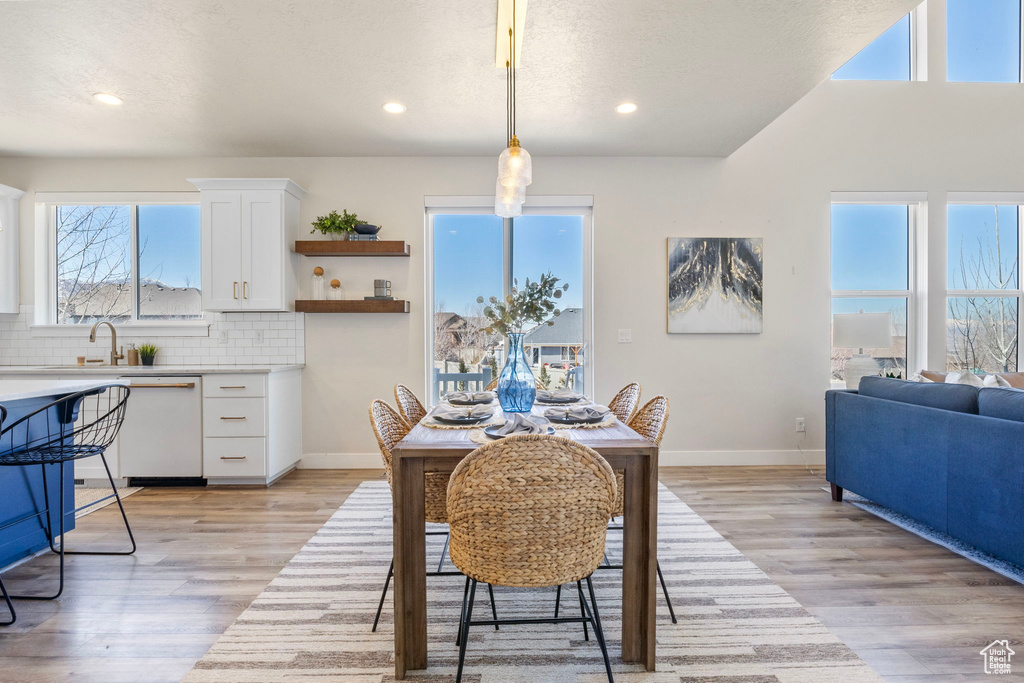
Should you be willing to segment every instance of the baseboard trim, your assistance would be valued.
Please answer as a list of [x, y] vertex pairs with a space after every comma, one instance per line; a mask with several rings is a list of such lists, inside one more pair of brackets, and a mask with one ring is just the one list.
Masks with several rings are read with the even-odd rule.
[[[708, 451], [661, 451], [659, 460], [660, 466], [745, 466], [768, 465], [824, 465], [825, 454], [823, 450], [768, 450]], [[380, 453], [305, 453], [298, 465], [299, 469], [379, 469], [383, 467]]]

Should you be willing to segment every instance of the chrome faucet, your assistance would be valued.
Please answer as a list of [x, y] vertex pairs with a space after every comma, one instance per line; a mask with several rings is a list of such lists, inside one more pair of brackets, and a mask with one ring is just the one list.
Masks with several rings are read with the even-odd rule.
[[96, 334], [97, 328], [101, 325], [107, 325], [110, 329], [112, 336], [112, 343], [110, 357], [110, 365], [114, 366], [118, 366], [118, 360], [124, 358], [123, 349], [123, 345], [119, 354], [117, 348], [117, 334], [114, 325], [108, 321], [99, 321], [92, 326], [89, 336], [89, 342], [95, 343], [96, 339]]

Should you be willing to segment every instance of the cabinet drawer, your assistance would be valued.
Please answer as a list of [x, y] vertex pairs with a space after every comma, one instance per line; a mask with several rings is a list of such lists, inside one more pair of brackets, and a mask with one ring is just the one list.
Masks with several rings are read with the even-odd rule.
[[213, 477], [266, 477], [266, 440], [262, 438], [205, 438], [204, 443], [204, 465], [203, 476], [208, 478]]
[[265, 421], [265, 398], [210, 398], [203, 401], [203, 432], [205, 437], [257, 437], [266, 436]]
[[266, 395], [265, 388], [266, 376], [262, 374], [215, 374], [204, 376], [203, 389], [203, 396], [209, 398], [263, 397]]

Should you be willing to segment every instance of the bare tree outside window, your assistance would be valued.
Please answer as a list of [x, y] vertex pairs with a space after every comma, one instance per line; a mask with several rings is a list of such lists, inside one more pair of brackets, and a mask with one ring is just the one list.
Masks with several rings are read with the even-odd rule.
[[128, 320], [131, 315], [130, 209], [126, 206], [58, 206], [56, 210], [57, 220], [56, 243], [56, 264], [57, 322], [62, 323], [86, 323], [105, 318], [116, 322]]
[[993, 215], [991, 226], [972, 239], [963, 238], [958, 245], [949, 245], [952, 250], [959, 249], [957, 262], [950, 265], [950, 296], [947, 300], [947, 369], [980, 373], [1009, 372], [1017, 370], [1018, 325], [1019, 305], [1017, 296], [981, 295], [956, 296], [956, 290], [997, 291], [1014, 290], [1018, 287], [1017, 225], [1001, 226], [1000, 207], [992, 206]]

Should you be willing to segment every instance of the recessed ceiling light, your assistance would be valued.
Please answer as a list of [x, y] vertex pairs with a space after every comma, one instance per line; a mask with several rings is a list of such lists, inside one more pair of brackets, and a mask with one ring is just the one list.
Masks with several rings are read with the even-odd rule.
[[396, 114], [402, 113], [406, 111], [406, 106], [400, 103], [396, 102], [388, 102], [383, 105], [383, 110], [389, 113]]
[[628, 102], [617, 105], [615, 108], [616, 112], [623, 114], [633, 113], [637, 110], [637, 106], [635, 103]]
[[124, 103], [123, 99], [115, 95], [107, 93], [94, 93], [93, 98], [97, 101], [104, 104], [115, 106], [119, 106]]

